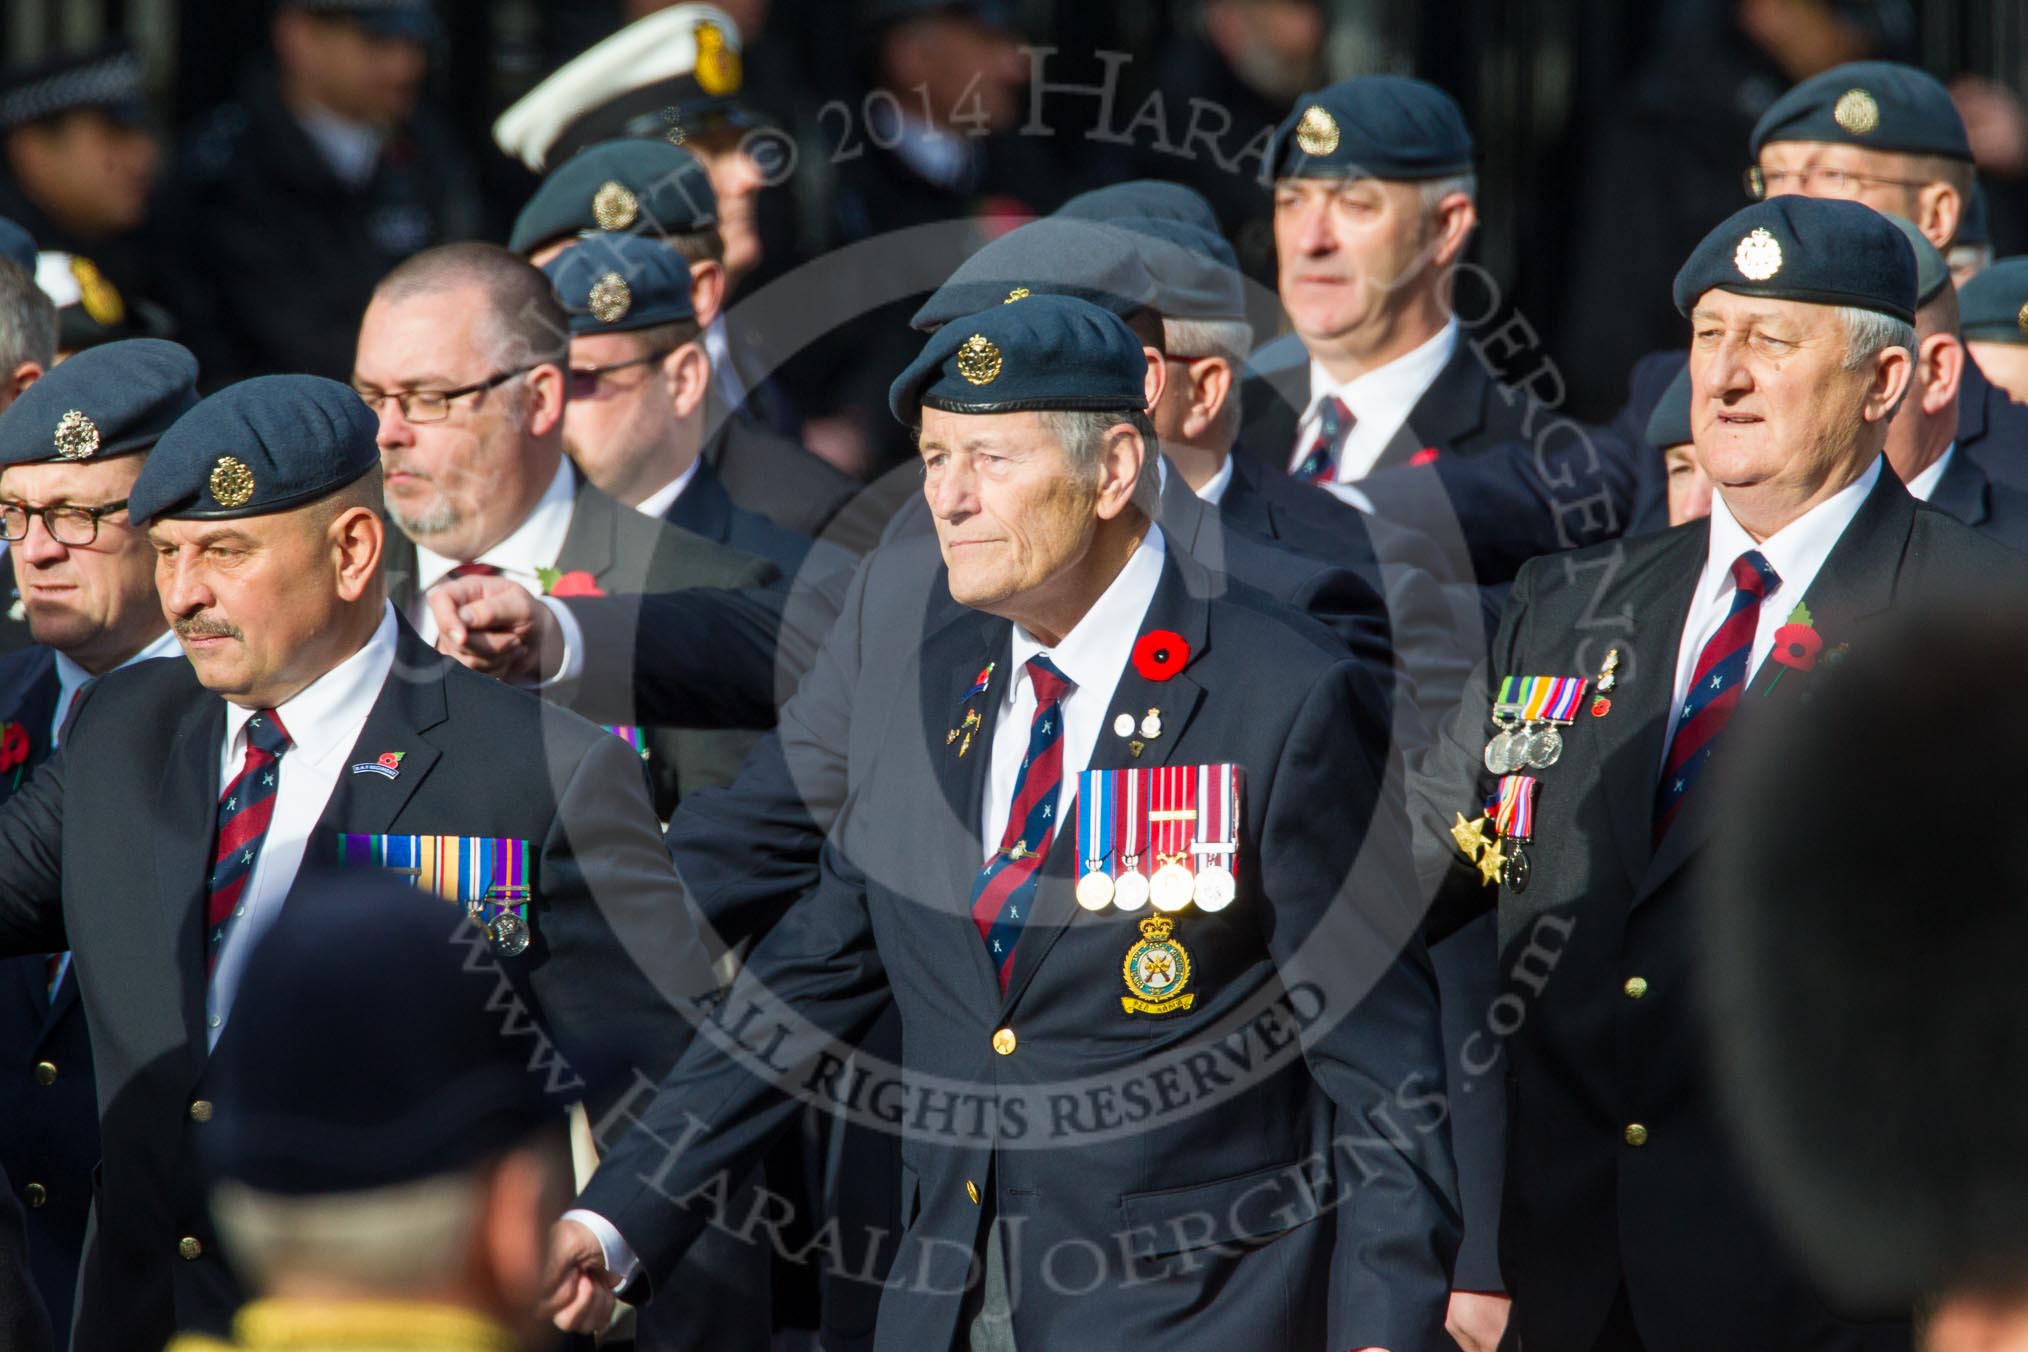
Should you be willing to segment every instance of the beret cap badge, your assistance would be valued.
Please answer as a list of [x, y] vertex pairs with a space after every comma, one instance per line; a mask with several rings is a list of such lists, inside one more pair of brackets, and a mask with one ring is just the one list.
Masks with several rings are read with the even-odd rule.
[[981, 386], [989, 384], [997, 378], [1002, 368], [1002, 354], [995, 344], [981, 334], [973, 334], [959, 348], [955, 357], [959, 375], [972, 385]]
[[1029, 297], [1032, 293], [1031, 289], [1026, 287], [1015, 287], [1008, 294], [1003, 304], [1010, 304], [1016, 301]]
[[2024, 335], [2028, 335], [2028, 302], [2024, 302], [2017, 314], [2016, 320], [2017, 326]]
[[100, 432], [95, 423], [82, 411], [74, 409], [65, 413], [54, 429], [54, 446], [60, 458], [71, 461], [87, 460], [97, 453], [101, 444]]
[[740, 55], [729, 46], [723, 32], [716, 23], [707, 20], [698, 22], [693, 31], [696, 44], [694, 77], [704, 93], [715, 96], [736, 92], [741, 86], [743, 75]]
[[615, 323], [626, 315], [633, 304], [631, 290], [623, 277], [618, 272], [607, 272], [591, 287], [587, 300], [588, 307], [593, 317], [602, 323]]
[[622, 230], [632, 225], [638, 216], [639, 204], [635, 194], [617, 181], [608, 180], [595, 192], [592, 203], [593, 220], [601, 230], [613, 231]]
[[1734, 254], [1734, 263], [1741, 275], [1751, 281], [1764, 281], [1776, 275], [1783, 263], [1782, 252], [1778, 240], [1765, 229], [1757, 227], [1740, 240]]
[[228, 454], [218, 459], [209, 477], [208, 486], [213, 497], [223, 508], [236, 509], [245, 505], [251, 500], [255, 487], [254, 475], [243, 462]]
[[1839, 127], [1854, 135], [1866, 135], [1879, 126], [1880, 114], [1878, 103], [1867, 90], [1859, 88], [1853, 88], [1844, 93], [1835, 104], [1832, 117]]
[[1330, 112], [1320, 106], [1313, 105], [1304, 112], [1296, 130], [1296, 141], [1303, 154], [1314, 156], [1328, 156], [1336, 150], [1340, 143], [1340, 130], [1337, 122]]

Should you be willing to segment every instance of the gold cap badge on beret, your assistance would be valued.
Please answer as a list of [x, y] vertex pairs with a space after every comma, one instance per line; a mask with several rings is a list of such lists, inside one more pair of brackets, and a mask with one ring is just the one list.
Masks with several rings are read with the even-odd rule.
[[694, 68], [695, 79], [705, 94], [715, 96], [736, 92], [742, 84], [742, 68], [740, 55], [730, 47], [723, 32], [717, 24], [708, 20], [697, 23], [694, 30], [697, 52]]
[[1026, 287], [1016, 287], [1010, 291], [1003, 304], [1010, 304], [1016, 301], [1027, 298], [1033, 293]]
[[606, 272], [590, 290], [587, 303], [591, 314], [601, 323], [613, 323], [624, 317], [631, 307], [631, 291], [625, 280], [616, 272]]
[[1305, 111], [1296, 128], [1296, 142], [1303, 153], [1313, 156], [1325, 156], [1334, 152], [1340, 144], [1340, 129], [1334, 117], [1322, 107], [1314, 105]]
[[2025, 302], [2017, 313], [2017, 326], [2024, 335], [2028, 335], [2028, 302]]
[[101, 443], [100, 432], [93, 421], [81, 411], [73, 409], [64, 414], [54, 430], [54, 447], [59, 457], [68, 461], [82, 461], [98, 453]]
[[1001, 352], [988, 338], [975, 333], [959, 347], [956, 359], [957, 371], [968, 382], [976, 386], [990, 384], [1000, 373], [1003, 365]]
[[209, 477], [208, 486], [213, 497], [222, 507], [233, 509], [243, 506], [251, 500], [255, 489], [255, 481], [251, 470], [237, 458], [227, 455], [218, 459]]
[[611, 231], [623, 230], [632, 225], [638, 216], [639, 205], [635, 194], [618, 182], [609, 180], [598, 189], [592, 200], [592, 213], [595, 224], [602, 230]]
[[1783, 263], [1782, 252], [1778, 240], [1763, 228], [1755, 228], [1739, 242], [1734, 255], [1735, 265], [1744, 278], [1755, 281], [1764, 281], [1776, 275]]
[[1843, 94], [1834, 106], [1833, 119], [1839, 127], [1854, 135], [1866, 135], [1878, 127], [1880, 118], [1879, 107], [1873, 96], [1864, 89], [1854, 88]]

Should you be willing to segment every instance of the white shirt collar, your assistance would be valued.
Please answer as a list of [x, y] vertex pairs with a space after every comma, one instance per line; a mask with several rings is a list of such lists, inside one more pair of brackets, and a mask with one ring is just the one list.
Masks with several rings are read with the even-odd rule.
[[1007, 683], [1007, 698], [1010, 705], [1019, 685], [1025, 684], [1020, 674], [1028, 660], [1045, 653], [1062, 674], [1081, 690], [1103, 689], [1109, 693], [1127, 662], [1140, 632], [1142, 621], [1159, 583], [1166, 552], [1165, 538], [1159, 526], [1154, 525], [1099, 599], [1058, 643], [1047, 649], [1017, 624], [1013, 630], [1010, 656], [1014, 678]]
[[1785, 615], [1800, 599], [1880, 478], [1884, 458], [1877, 456], [1862, 475], [1757, 545], [1725, 505], [1723, 490], [1713, 491], [1708, 552], [1698, 595], [1700, 603], [1732, 593], [1731, 565], [1745, 552], [1757, 549], [1781, 579], [1776, 595], [1775, 607]]
[[663, 517], [688, 487], [696, 476], [701, 457], [695, 459], [672, 481], [637, 504], [635, 509], [645, 515], [659, 519]]
[[1232, 481], [1234, 470], [1231, 454], [1228, 454], [1217, 473], [1200, 489], [1196, 491], [1196, 496], [1205, 502], [1216, 506], [1222, 504], [1222, 500]]
[[[288, 699], [274, 711], [291, 738], [288, 755], [326, 769], [350, 751], [391, 670], [396, 652], [398, 627], [394, 606], [387, 602], [375, 632], [361, 648]], [[225, 783], [244, 757], [244, 734], [247, 723], [257, 711], [228, 702], [226, 706]]]
[[1405, 423], [1410, 413], [1454, 355], [1460, 331], [1454, 316], [1430, 339], [1394, 360], [1340, 384], [1314, 358], [1310, 365], [1310, 401], [1298, 426], [1297, 444], [1292, 450], [1291, 467], [1299, 462], [1307, 452], [1327, 398], [1336, 395], [1353, 415], [1354, 423], [1340, 451], [1337, 477], [1341, 482], [1363, 478]]
[[[53, 653], [59, 686], [51, 730], [51, 744], [55, 746], [61, 728], [67, 717], [71, 701], [77, 691], [94, 678], [79, 664], [62, 652]], [[141, 662], [160, 658], [181, 656], [181, 648], [173, 630], [166, 630], [116, 667], [116, 671]]]
[[[562, 456], [553, 479], [531, 512], [508, 536], [470, 562], [489, 563], [517, 581], [528, 583], [535, 578], [537, 569], [554, 566], [569, 530], [576, 493], [575, 473], [570, 459]], [[464, 560], [447, 558], [416, 544], [418, 594], [427, 592]]]
[[321, 109], [305, 109], [297, 113], [297, 121], [336, 177], [349, 187], [356, 189], [363, 187], [372, 177], [380, 155], [384, 139], [381, 132], [369, 125], [351, 121]]
[[1932, 498], [1954, 455], [1955, 445], [1954, 440], [1935, 461], [1906, 484], [1907, 491], [1919, 501], [1927, 502]]

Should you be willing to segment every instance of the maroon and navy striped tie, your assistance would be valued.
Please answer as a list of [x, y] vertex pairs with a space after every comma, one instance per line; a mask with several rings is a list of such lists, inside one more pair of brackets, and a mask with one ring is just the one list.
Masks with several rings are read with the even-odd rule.
[[1015, 946], [1035, 891], [1036, 880], [1053, 838], [1058, 793], [1063, 777], [1062, 702], [1074, 685], [1046, 657], [1037, 656], [1025, 664], [1036, 697], [1027, 750], [1016, 778], [1012, 802], [1000, 845], [978, 874], [972, 894], [971, 913], [993, 961], [1003, 994], [1008, 985]]
[[231, 922], [241, 913], [240, 904], [272, 819], [277, 790], [279, 758], [292, 743], [287, 730], [272, 710], [259, 710], [246, 724], [247, 747], [242, 767], [222, 793], [218, 810], [216, 844], [207, 902], [207, 972], [214, 968]]
[[1701, 651], [1670, 743], [1656, 797], [1653, 840], [1657, 847], [1710, 759], [1717, 738], [1738, 706], [1750, 674], [1748, 663], [1758, 627], [1762, 600], [1778, 588], [1781, 579], [1758, 550], [1743, 553], [1731, 566], [1735, 589], [1728, 614]]
[[1317, 436], [1295, 471], [1295, 477], [1317, 485], [1331, 484], [1336, 478], [1338, 458], [1343, 442], [1356, 420], [1348, 406], [1335, 394], [1321, 401]]

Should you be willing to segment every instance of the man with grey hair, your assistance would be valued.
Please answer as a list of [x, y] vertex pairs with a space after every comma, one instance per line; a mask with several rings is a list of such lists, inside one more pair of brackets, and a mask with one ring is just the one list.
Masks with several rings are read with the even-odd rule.
[[1699, 922], [1709, 894], [1705, 844], [1727, 828], [1740, 738], [1762, 736], [1890, 611], [2028, 576], [2028, 561], [1941, 513], [1920, 509], [1885, 463], [1890, 421], [1909, 393], [1916, 339], [1917, 266], [1906, 239], [1885, 217], [1858, 203], [1786, 196], [1751, 205], [1712, 230], [1675, 278], [1674, 301], [1690, 322], [1690, 429], [1715, 492], [1707, 521], [1525, 565], [1517, 578], [1491, 655], [1411, 789], [1419, 869], [1436, 898], [1432, 934], [1490, 908], [1500, 919], [1502, 993], [1493, 1007], [1511, 1065], [1508, 1167], [1500, 1249], [1512, 1304], [1511, 1345], [1608, 1352], [1760, 1347], [1908, 1348], [1906, 1311], [1837, 1309], [1803, 1276], [1765, 1218], [1763, 1199], [1736, 1163], [1710, 1088]]

